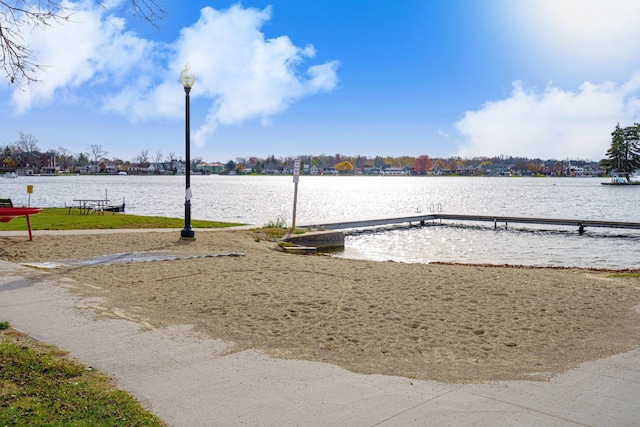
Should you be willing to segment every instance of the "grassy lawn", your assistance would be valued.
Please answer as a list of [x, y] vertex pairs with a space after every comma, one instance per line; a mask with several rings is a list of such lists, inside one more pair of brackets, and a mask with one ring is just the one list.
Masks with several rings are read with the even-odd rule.
[[22, 334], [7, 328], [9, 322], [2, 322], [0, 348], [0, 426], [15, 425], [83, 426], [88, 425], [111, 426], [165, 426], [163, 422], [143, 408], [137, 400], [125, 392], [118, 390], [109, 378], [68, 358], [64, 353], [54, 347], [34, 341]]
[[[111, 214], [113, 213], [80, 215], [77, 209], [72, 209], [70, 214], [68, 208], [44, 208], [41, 213], [30, 216], [32, 230], [63, 230], [86, 229], [128, 229], [151, 228], [183, 228], [185, 219], [148, 216], [138, 216], [121, 213]], [[13, 230], [27, 230], [26, 219], [22, 216], [7, 222], [0, 222], [0, 231]], [[243, 224], [196, 220], [192, 220], [191, 225], [195, 228], [216, 228], [236, 226]]]

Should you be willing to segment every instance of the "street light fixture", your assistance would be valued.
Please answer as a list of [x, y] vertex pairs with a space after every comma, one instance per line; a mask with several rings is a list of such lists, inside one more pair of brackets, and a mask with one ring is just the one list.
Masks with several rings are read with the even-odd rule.
[[180, 79], [185, 91], [186, 102], [185, 106], [186, 118], [186, 132], [185, 136], [186, 150], [186, 176], [185, 199], [185, 220], [184, 227], [181, 231], [181, 238], [186, 239], [193, 239], [195, 236], [195, 232], [191, 226], [191, 197], [192, 195], [190, 185], [190, 98], [189, 96], [191, 88], [195, 82], [195, 74], [191, 72], [189, 64], [187, 63], [184, 70], [180, 74]]

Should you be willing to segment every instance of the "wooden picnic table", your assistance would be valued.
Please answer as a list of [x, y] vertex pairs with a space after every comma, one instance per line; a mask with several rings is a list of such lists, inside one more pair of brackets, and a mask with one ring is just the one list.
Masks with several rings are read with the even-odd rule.
[[[87, 214], [91, 211], [96, 212], [100, 212], [104, 213], [104, 207], [108, 206], [109, 200], [107, 199], [73, 199], [73, 202], [75, 202], [81, 214]], [[73, 207], [74, 206], [69, 206], [69, 215]]]

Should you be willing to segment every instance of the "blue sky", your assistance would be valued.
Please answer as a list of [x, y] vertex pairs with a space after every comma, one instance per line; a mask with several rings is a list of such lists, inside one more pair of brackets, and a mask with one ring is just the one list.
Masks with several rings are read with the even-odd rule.
[[187, 61], [197, 78], [191, 93], [192, 157], [224, 162], [240, 157], [293, 156], [303, 154], [332, 154], [377, 156], [517, 156], [600, 160], [605, 156], [616, 123], [626, 126], [640, 121], [640, 25], [640, 7], [635, 0], [442, 0], [356, 1], [246, 0], [241, 3], [226, 1], [166, 1], [167, 15], [159, 31], [130, 16], [122, 15], [118, 0], [111, 0], [98, 7], [92, 2], [76, 4], [75, 22], [24, 35], [45, 68], [38, 83], [19, 89], [7, 82], [0, 86], [0, 145], [15, 142], [21, 132], [35, 135], [42, 150], [64, 147], [75, 153], [87, 152], [90, 145], [99, 144], [113, 157], [129, 160], [142, 152], [184, 155], [184, 92], [178, 76]]

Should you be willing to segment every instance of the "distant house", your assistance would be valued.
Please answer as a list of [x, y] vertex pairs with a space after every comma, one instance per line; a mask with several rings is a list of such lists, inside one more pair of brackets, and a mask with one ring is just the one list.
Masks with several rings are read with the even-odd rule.
[[338, 171], [334, 168], [336, 167], [325, 167], [324, 169], [323, 167], [322, 174], [325, 175], [337, 175], [338, 173]]
[[569, 176], [580, 177], [584, 176], [584, 168], [576, 166], [570, 165], [569, 164], [568, 173]]
[[222, 163], [217, 162], [215, 163], [201, 163], [196, 165], [196, 170], [194, 171], [199, 172], [205, 174], [219, 174], [223, 172], [225, 167]]
[[31, 152], [22, 152], [15, 156], [16, 171], [18, 175], [23, 175], [44, 174], [55, 173], [59, 171], [59, 169], [56, 164], [55, 157], [55, 153], [49, 152], [42, 153], [37, 151]]
[[34, 175], [34, 172], [32, 168], [16, 168], [16, 174], [19, 176], [30, 176]]
[[501, 163], [495, 163], [481, 166], [481, 171], [483, 175], [502, 176], [509, 175], [509, 166], [505, 164]]
[[375, 167], [364, 167], [364, 174], [367, 175], [381, 175], [382, 171], [382, 169]]
[[262, 174], [275, 175], [279, 175], [280, 173], [278, 166], [276, 163], [266, 163], [263, 168], [262, 170]]
[[447, 175], [451, 175], [451, 169], [445, 168], [434, 168], [433, 170], [433, 174], [439, 176]]
[[312, 165], [309, 169], [309, 174], [312, 175], [318, 175], [320, 174], [320, 170], [316, 165]]
[[564, 167], [564, 163], [562, 162], [556, 162], [548, 169], [552, 175], [559, 176], [563, 175]]
[[83, 174], [93, 173], [94, 169], [93, 170], [93, 165], [83, 165], [77, 167], [77, 172]]
[[526, 166], [522, 165], [512, 165], [509, 170], [511, 176], [526, 176], [529, 172], [528, 168]]
[[474, 176], [478, 175], [479, 169], [476, 167], [470, 166], [472, 167], [468, 167], [458, 168], [457, 171], [456, 171], [458, 175], [465, 176]]
[[152, 174], [163, 174], [166, 172], [164, 163], [151, 163], [146, 169], [147, 173]]
[[167, 168], [175, 174], [185, 175], [186, 171], [186, 166], [184, 162], [173, 160], [173, 162], [172, 160]]
[[384, 170], [384, 175], [395, 176], [406, 175], [406, 171], [402, 168], [398, 167], [389, 167]]

